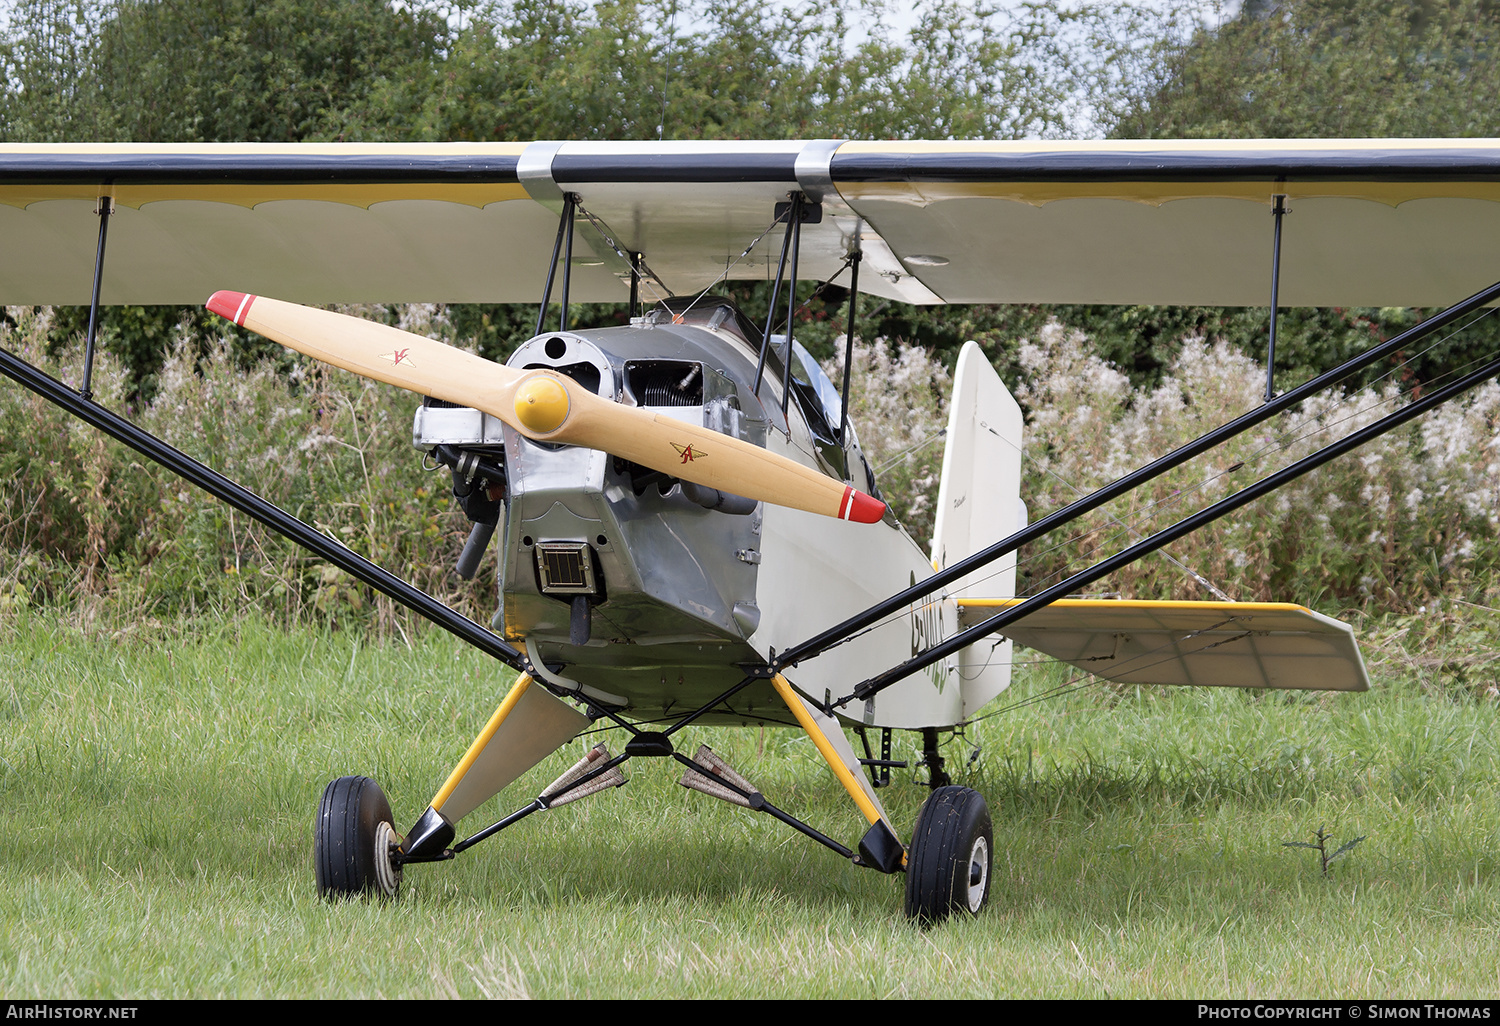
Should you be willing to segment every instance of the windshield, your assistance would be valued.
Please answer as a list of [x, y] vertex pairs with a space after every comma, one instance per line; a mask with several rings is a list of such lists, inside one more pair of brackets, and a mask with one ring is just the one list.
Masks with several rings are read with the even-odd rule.
[[793, 373], [806, 384], [810, 385], [817, 395], [829, 424], [836, 425], [840, 423], [842, 406], [840, 392], [824, 372], [819, 364], [802, 344], [793, 339], [793, 352], [794, 356]]

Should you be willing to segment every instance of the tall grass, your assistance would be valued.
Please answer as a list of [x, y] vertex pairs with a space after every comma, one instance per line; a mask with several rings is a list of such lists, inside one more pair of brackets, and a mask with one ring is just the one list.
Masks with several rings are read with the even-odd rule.
[[[526, 819], [448, 863], [409, 867], [401, 901], [328, 905], [314, 897], [310, 832], [321, 786], [338, 774], [369, 773], [385, 787], [403, 829], [412, 822], [500, 698], [510, 674], [436, 631], [406, 643], [244, 617], [213, 627], [81, 628], [34, 610], [0, 624], [0, 820], [7, 840], [7, 871], [0, 875], [0, 989], [12, 997], [310, 996], [627, 997], [1478, 997], [1500, 986], [1500, 704], [1493, 695], [1496, 665], [1463, 661], [1500, 652], [1495, 616], [1387, 618], [1365, 625], [1376, 690], [1364, 696], [1087, 686], [1058, 701], [1021, 704], [1062, 678], [1055, 664], [1025, 665], [997, 711], [944, 744], [950, 772], [986, 795], [995, 818], [995, 888], [987, 911], [922, 933], [900, 917], [902, 880], [857, 869], [776, 822], [682, 789], [669, 761], [633, 759], [627, 787]], [[849, 844], [862, 821], [799, 731], [692, 728], [680, 747], [707, 741], [783, 807]], [[577, 754], [569, 745], [462, 824], [471, 830], [525, 803]], [[904, 836], [926, 794], [918, 771], [900, 771], [882, 797]], [[1283, 843], [1313, 840], [1322, 826], [1338, 841], [1368, 837], [1324, 878], [1315, 855]], [[914, 759], [920, 741], [899, 734], [896, 757]]]
[[[1222, 593], [1239, 600], [1296, 600], [1336, 613], [1352, 609], [1414, 612], [1453, 598], [1496, 605], [1500, 590], [1500, 386], [1492, 381], [1407, 428], [1392, 432], [1249, 507], [1098, 583], [1095, 592], [1139, 598], [1213, 598]], [[1158, 387], [1134, 389], [1125, 374], [1094, 353], [1086, 338], [1053, 322], [1020, 347], [1021, 378], [1007, 382], [1026, 412], [1022, 494], [1034, 521], [1261, 404], [1264, 368], [1224, 342], [1185, 339]], [[1400, 408], [1409, 398], [1393, 378], [1370, 389], [1330, 391], [1133, 492], [1020, 553], [1020, 589], [1036, 591]], [[854, 412], [896, 510], [920, 540], [930, 534], [951, 381], [942, 367], [920, 348], [856, 347]]]
[[[1392, 432], [1172, 547], [1171, 554], [1239, 599], [1289, 598], [1335, 610], [1348, 607], [1414, 611], [1446, 596], [1482, 602], [1500, 593], [1493, 580], [1500, 550], [1500, 386], [1491, 381], [1407, 429]], [[1053, 509], [1261, 403], [1264, 376], [1257, 363], [1223, 343], [1189, 339], [1157, 389], [1133, 393], [1123, 374], [1090, 353], [1082, 338], [1053, 324], [1021, 352], [1030, 376], [1017, 391], [1029, 414], [1027, 499], [1037, 511]], [[1065, 546], [1033, 552], [1023, 569], [1032, 588], [1057, 576], [1066, 564], [1101, 557], [1216, 500], [1399, 408], [1409, 399], [1393, 381], [1349, 394], [1334, 389], [1161, 478], [1092, 518]], [[1152, 558], [1125, 569], [1099, 588], [1144, 597], [1164, 596], [1192, 585], [1176, 565]]]

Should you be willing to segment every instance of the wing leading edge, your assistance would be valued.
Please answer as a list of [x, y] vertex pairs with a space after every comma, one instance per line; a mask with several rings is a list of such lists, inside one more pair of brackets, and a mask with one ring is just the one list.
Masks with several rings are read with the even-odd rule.
[[[1351, 626], [1296, 604], [1103, 600], [1062, 600], [1007, 627], [1004, 634], [1019, 643], [1108, 680], [1126, 683], [1270, 688], [1300, 690], [1366, 691], [1370, 684]], [[958, 600], [960, 623], [966, 627], [1021, 601], [1014, 599]]]

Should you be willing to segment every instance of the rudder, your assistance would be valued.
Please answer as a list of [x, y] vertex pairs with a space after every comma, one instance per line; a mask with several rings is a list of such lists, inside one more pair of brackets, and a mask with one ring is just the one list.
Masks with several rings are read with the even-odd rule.
[[[958, 358], [950, 410], [931, 557], [935, 569], [943, 569], [1012, 534], [1026, 524], [1026, 509], [1020, 498], [1021, 454], [1023, 419], [1019, 405], [1006, 388], [976, 342], [966, 342]], [[1009, 686], [1012, 642], [987, 638], [962, 651], [959, 662], [965, 716], [971, 715]], [[1016, 555], [1012, 553], [956, 582], [948, 590], [961, 604], [964, 598], [1014, 598]]]

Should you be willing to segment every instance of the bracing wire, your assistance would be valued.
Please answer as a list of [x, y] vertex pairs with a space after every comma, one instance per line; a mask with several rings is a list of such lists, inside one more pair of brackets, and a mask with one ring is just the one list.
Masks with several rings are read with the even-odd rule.
[[[727, 261], [723, 271], [696, 295], [679, 313], [686, 313], [714, 288], [727, 279], [732, 269], [748, 256], [762, 240], [778, 226], [780, 220], [773, 220], [735, 259]], [[613, 252], [629, 264], [630, 258], [617, 243], [613, 229], [598, 215], [586, 209], [580, 204], [574, 208], [587, 220]], [[660, 277], [646, 265], [642, 257], [639, 264], [642, 271], [641, 281], [651, 289], [655, 303], [659, 304], [676, 296]], [[654, 281], [666, 293], [665, 297], [654, 287], [649, 284]]]
[[[577, 213], [583, 216], [615, 254], [628, 264], [633, 264], [630, 255], [625, 252], [617, 242], [613, 231], [604, 220], [579, 204], [575, 204], [574, 208]], [[664, 298], [651, 283], [654, 283], [667, 293], [668, 298], [674, 295], [663, 279], [646, 264], [643, 257], [638, 255], [633, 265], [640, 271], [639, 280], [649, 288], [656, 297], [656, 302], [661, 302]]]
[[875, 469], [877, 475], [881, 473], [900, 462], [910, 454], [926, 447], [941, 438], [946, 437], [946, 426], [938, 431], [894, 454]]
[[[761, 242], [781, 224], [781, 219], [773, 219], [735, 258], [726, 262], [724, 269], [710, 283], [697, 293], [678, 314], [685, 314], [716, 287], [727, 280], [732, 270], [748, 257]], [[626, 263], [630, 263], [630, 257], [616, 240], [615, 232], [602, 217], [577, 204], [574, 209], [589, 222], [606, 245]], [[657, 273], [649, 268], [642, 257], [639, 262], [641, 273], [640, 281], [652, 290], [655, 304], [676, 296]], [[793, 316], [803, 311], [852, 264], [852, 257], [847, 257], [844, 262], [827, 280], [820, 282], [818, 286], [794, 311]], [[665, 297], [651, 283], [653, 282], [667, 293]]]
[[667, 110], [670, 80], [672, 49], [675, 39], [675, 20], [677, 12], [677, 3], [672, 3], [667, 32], [667, 46], [663, 61], [664, 67], [664, 75], [662, 109], [658, 127], [658, 143], [663, 140]]

